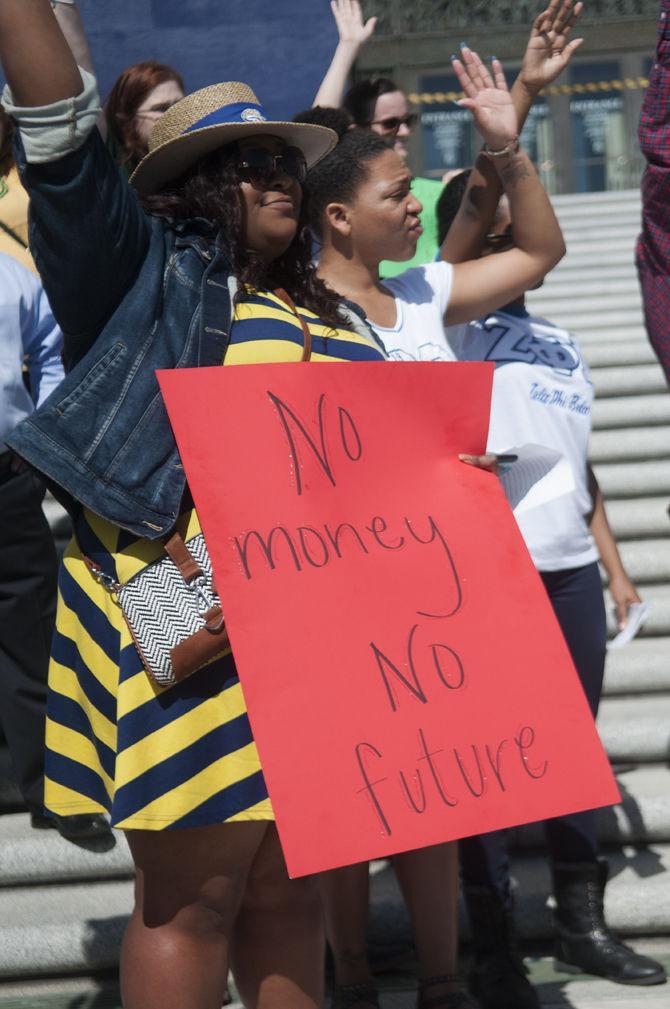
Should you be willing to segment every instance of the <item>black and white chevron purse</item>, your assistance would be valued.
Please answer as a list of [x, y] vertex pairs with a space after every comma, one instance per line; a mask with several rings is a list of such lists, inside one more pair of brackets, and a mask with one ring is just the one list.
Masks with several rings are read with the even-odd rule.
[[[89, 570], [117, 599], [144, 666], [151, 679], [160, 687], [170, 687], [180, 682], [229, 649], [229, 642], [219, 597], [215, 588], [211, 563], [203, 535], [199, 534], [185, 542], [179, 534], [175, 534], [164, 544], [166, 556], [145, 568], [125, 584], [118, 583], [83, 555]], [[273, 292], [295, 313], [303, 333], [301, 361], [308, 362], [311, 357], [312, 342], [310, 330], [284, 289], [278, 288]]]
[[215, 588], [211, 563], [203, 535], [200, 533], [185, 542], [179, 534], [173, 535], [165, 544], [166, 556], [148, 566], [124, 584], [118, 583], [87, 558], [86, 562], [92, 573], [117, 599], [147, 673], [158, 686], [165, 688], [177, 684], [226, 651], [229, 646], [220, 600]]

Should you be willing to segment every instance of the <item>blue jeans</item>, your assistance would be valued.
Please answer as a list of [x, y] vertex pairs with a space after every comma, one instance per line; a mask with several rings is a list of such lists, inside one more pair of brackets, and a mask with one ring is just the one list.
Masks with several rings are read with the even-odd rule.
[[[598, 565], [593, 563], [582, 567], [553, 572], [540, 573], [572, 657], [594, 717], [597, 713], [603, 683], [606, 639], [606, 618]], [[496, 891], [506, 904], [510, 903], [509, 880], [509, 862], [505, 831], [495, 831], [461, 840], [459, 845], [463, 883], [467, 886], [485, 886]], [[598, 852], [594, 811], [585, 811], [544, 821], [545, 836], [551, 862], [595, 862]]]

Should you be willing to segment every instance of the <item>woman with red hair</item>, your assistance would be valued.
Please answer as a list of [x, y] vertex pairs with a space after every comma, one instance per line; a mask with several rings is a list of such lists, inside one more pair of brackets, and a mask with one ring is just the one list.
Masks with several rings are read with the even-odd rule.
[[[139, 162], [148, 153], [148, 137], [158, 118], [184, 96], [184, 83], [180, 74], [169, 66], [150, 59], [130, 66], [122, 72], [111, 89], [98, 123], [98, 127], [117, 162], [130, 176]], [[51, 0], [54, 14], [77, 64], [94, 75], [94, 69], [82, 19], [76, 0]]]
[[113, 85], [104, 107], [104, 118], [107, 130], [108, 145], [118, 163], [131, 175], [139, 162], [148, 152], [148, 140], [150, 132], [160, 116], [184, 96], [184, 83], [179, 73], [169, 66], [153, 60], [148, 60], [133, 65], [124, 70]]

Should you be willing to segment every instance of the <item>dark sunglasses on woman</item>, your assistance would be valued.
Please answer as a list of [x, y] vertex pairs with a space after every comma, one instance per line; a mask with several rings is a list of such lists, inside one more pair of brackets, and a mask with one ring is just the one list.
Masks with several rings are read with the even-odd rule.
[[385, 134], [397, 133], [397, 132], [403, 124], [410, 130], [414, 128], [418, 120], [418, 115], [414, 113], [410, 113], [402, 117], [391, 117], [371, 122], [370, 126], [379, 126]]
[[240, 154], [240, 159], [237, 164], [238, 173], [252, 183], [257, 182], [267, 184], [275, 173], [282, 172], [301, 184], [305, 181], [307, 173], [307, 164], [302, 151], [295, 147], [288, 147], [278, 154], [273, 154], [264, 147], [246, 147]]

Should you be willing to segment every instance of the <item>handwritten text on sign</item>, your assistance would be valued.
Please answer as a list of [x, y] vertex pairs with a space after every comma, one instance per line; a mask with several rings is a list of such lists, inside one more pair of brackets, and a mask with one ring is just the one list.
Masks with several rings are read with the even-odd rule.
[[460, 463], [458, 452], [481, 453], [486, 441], [491, 378], [489, 365], [377, 363], [273, 365], [160, 373], [161, 384], [213, 562], [242, 685], [291, 875], [299, 875], [502, 827], [614, 802], [619, 796], [555, 618], [496, 478]]

